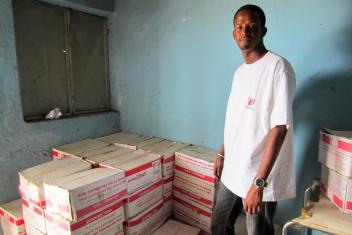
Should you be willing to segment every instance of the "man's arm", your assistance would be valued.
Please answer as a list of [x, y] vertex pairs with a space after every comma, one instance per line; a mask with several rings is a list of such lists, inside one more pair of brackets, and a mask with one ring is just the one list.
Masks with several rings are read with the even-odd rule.
[[[278, 155], [285, 138], [287, 131], [286, 125], [279, 125], [271, 129], [269, 133], [265, 144], [263, 157], [258, 171], [256, 177], [259, 178], [267, 179], [274, 164]], [[263, 189], [258, 189], [253, 183], [250, 188], [244, 201], [244, 208], [247, 213], [255, 214], [261, 212], [261, 206], [263, 194]]]
[[220, 179], [222, 173], [224, 157], [225, 152], [224, 145], [223, 143], [222, 145], [216, 159], [214, 167], [214, 174], [216, 178]]

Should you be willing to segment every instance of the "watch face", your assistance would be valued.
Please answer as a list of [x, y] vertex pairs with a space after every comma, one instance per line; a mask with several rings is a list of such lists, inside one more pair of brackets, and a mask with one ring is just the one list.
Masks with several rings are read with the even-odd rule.
[[260, 178], [257, 178], [255, 181], [255, 185], [259, 188], [264, 188], [266, 184], [265, 180]]

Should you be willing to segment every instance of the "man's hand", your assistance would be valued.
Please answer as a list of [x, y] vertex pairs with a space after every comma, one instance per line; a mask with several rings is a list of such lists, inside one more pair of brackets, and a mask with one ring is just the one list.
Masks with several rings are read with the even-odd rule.
[[260, 189], [256, 187], [253, 183], [250, 189], [247, 194], [246, 198], [244, 200], [243, 204], [244, 210], [248, 213], [252, 214], [256, 214], [260, 212], [262, 208], [261, 209], [262, 205], [263, 189]]
[[215, 162], [214, 169], [214, 174], [216, 178], [220, 179], [222, 173], [223, 167], [224, 158], [219, 156], [217, 156], [217, 158]]

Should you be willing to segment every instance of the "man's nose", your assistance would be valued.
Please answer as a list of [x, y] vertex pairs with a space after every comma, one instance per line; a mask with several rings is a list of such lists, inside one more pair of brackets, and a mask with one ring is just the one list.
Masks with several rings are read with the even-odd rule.
[[243, 34], [246, 36], [249, 36], [251, 34], [251, 30], [250, 26], [245, 26], [243, 30]]

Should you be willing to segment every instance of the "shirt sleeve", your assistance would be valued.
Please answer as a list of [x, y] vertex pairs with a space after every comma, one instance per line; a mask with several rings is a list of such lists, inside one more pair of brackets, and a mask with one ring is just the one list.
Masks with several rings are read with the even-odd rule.
[[270, 118], [270, 122], [271, 128], [280, 125], [286, 125], [288, 129], [292, 124], [292, 105], [295, 88], [295, 76], [293, 71], [284, 71], [279, 73], [277, 77], [274, 81], [273, 91], [272, 108]]

